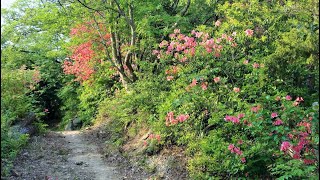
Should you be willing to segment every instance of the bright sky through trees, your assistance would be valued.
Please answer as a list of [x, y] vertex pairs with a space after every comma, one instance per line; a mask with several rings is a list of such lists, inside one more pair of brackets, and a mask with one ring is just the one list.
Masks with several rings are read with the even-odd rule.
[[12, 5], [15, 0], [1, 0], [1, 8], [7, 8]]

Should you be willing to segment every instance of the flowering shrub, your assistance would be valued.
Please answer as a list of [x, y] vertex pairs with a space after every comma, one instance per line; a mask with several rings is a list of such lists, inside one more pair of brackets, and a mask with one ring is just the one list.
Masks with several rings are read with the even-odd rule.
[[40, 73], [37, 68], [33, 70], [28, 70], [24, 65], [20, 69], [16, 69], [12, 70], [11, 69], [1, 68], [1, 168], [1, 176], [8, 175], [10, 168], [15, 157], [22, 147], [26, 144], [28, 139], [28, 135], [24, 134], [19, 134], [16, 130], [11, 127], [16, 121], [25, 117], [27, 113], [34, 112], [39, 116], [44, 113], [39, 113], [37, 109], [33, 103], [34, 102], [31, 95], [33, 90], [37, 87], [39, 82], [41, 79]]
[[[303, 106], [305, 99], [299, 96], [293, 97], [270, 88], [267, 77], [268, 66], [258, 61], [245, 58], [234, 58], [228, 52], [240, 52], [244, 48], [241, 43], [254, 38], [254, 30], [248, 29], [241, 32], [235, 32], [230, 35], [224, 33], [214, 38], [210, 37], [209, 33], [200, 31], [192, 31], [190, 36], [181, 33], [177, 28], [170, 36], [170, 41], [163, 40], [154, 54], [162, 63], [164, 67], [170, 67], [163, 73], [171, 89], [158, 111], [163, 124], [158, 124], [155, 129], [160, 131], [167, 143], [186, 145], [190, 156], [194, 157], [189, 161], [189, 169], [191, 176], [196, 178], [221, 177], [254, 177], [259, 178], [284, 177], [293, 170], [278, 169], [283, 165], [294, 169], [305, 169], [304, 173], [314, 176], [318, 161], [316, 157], [318, 140], [314, 139], [318, 131], [310, 131], [311, 123], [307, 120], [319, 117], [317, 112]], [[174, 116], [173, 109], [177, 113], [183, 115], [183, 124]], [[307, 177], [300, 173], [297, 173], [291, 177]], [[318, 127], [317, 121], [313, 121], [314, 127]], [[294, 165], [290, 164], [294, 161], [302, 162]], [[201, 144], [195, 143], [193, 139], [198, 139]], [[167, 125], [167, 129], [162, 128]], [[283, 162], [291, 162], [287, 164]]]
[[[94, 46], [95, 42], [102, 42], [106, 45], [109, 45], [111, 43], [110, 38], [110, 34], [106, 33], [100, 38], [99, 31], [93, 28], [94, 22], [87, 22], [79, 25], [71, 29], [70, 36], [74, 39], [81, 39], [84, 43], [74, 46], [70, 47], [72, 54], [69, 59], [65, 60], [62, 66], [65, 74], [71, 74], [76, 76], [75, 82], [76, 81], [82, 82], [88, 80], [95, 71], [94, 68], [97, 62], [102, 62], [102, 60], [99, 60], [99, 53], [95, 52], [95, 50], [104, 50], [101, 44], [97, 47]], [[100, 28], [103, 32], [107, 32], [105, 27], [100, 24], [99, 30]]]

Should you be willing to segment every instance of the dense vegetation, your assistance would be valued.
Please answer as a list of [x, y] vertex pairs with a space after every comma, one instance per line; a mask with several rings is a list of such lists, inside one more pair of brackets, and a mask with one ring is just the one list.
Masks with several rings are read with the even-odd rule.
[[27, 135], [14, 133], [13, 125], [32, 112], [37, 115], [36, 127], [43, 129], [46, 125], [58, 121], [61, 129], [75, 118], [80, 119], [84, 126], [92, 124], [95, 120], [109, 118], [114, 132], [114, 143], [121, 146], [125, 140], [128, 126], [134, 124], [135, 132], [143, 128], [150, 129], [152, 133], [144, 144], [146, 154], [153, 155], [167, 147], [178, 146], [184, 149], [188, 162], [188, 172], [191, 179], [235, 178], [244, 178], [315, 179], [319, 178], [319, 104], [319, 2], [312, 0], [287, 1], [259, 0], [218, 1], [214, 0], [147, 0], [143, 1], [113, 0], [107, 1], [33, 0], [18, 0], [10, 9], [2, 9], [1, 45], [1, 174], [6, 175], [13, 159], [27, 139]]

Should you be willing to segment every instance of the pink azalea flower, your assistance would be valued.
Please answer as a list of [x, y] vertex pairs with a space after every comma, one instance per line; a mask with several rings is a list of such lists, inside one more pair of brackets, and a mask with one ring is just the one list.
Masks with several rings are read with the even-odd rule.
[[244, 157], [242, 158], [241, 159], [242, 163], [246, 163], [246, 159]]
[[237, 93], [240, 92], [240, 88], [236, 87], [235, 88], [234, 86], [233, 91]]
[[216, 41], [216, 43], [220, 43], [221, 42], [221, 38], [217, 38]]
[[287, 98], [285, 99], [289, 101], [292, 100], [292, 97], [289, 95], [288, 95], [284, 98]]
[[196, 38], [200, 38], [202, 36], [203, 32], [195, 32], [195, 34]]
[[278, 96], [274, 99], [277, 101], [280, 101], [281, 100], [280, 96]]
[[168, 41], [164, 40], [159, 44], [160, 49], [161, 48], [168, 45]]
[[278, 114], [275, 112], [274, 111], [271, 115], [271, 119], [272, 118], [278, 117]]
[[187, 120], [189, 117], [189, 115], [182, 115], [184, 114], [180, 115], [177, 117], [177, 119], [179, 122], [183, 122]]
[[240, 140], [238, 140], [238, 144], [241, 144], [239, 145], [243, 144], [243, 142], [240, 138]]
[[299, 102], [295, 101], [294, 103], [293, 101], [293, 106], [298, 106], [299, 104]]
[[184, 40], [185, 36], [184, 34], [178, 34], [177, 38], [179, 39], [177, 40], [182, 40], [180, 41]]
[[257, 106], [255, 106], [251, 108], [251, 111], [255, 112], [255, 113], [259, 111], [257, 110], [261, 109]]
[[283, 142], [282, 143], [280, 149], [282, 151], [287, 151], [291, 146], [291, 144], [289, 142], [285, 141]]
[[240, 148], [236, 147], [234, 149], [234, 153], [236, 153], [238, 155], [242, 155], [242, 150], [241, 152]]
[[234, 116], [230, 116], [226, 115], [224, 119], [226, 120], [224, 121], [228, 121], [226, 122], [230, 121], [236, 124], [239, 124], [240, 122], [239, 118]]
[[227, 39], [227, 35], [226, 34], [222, 34], [221, 37], [223, 39]]
[[222, 55], [218, 52], [215, 52], [214, 56], [216, 57], [220, 57]]
[[187, 61], [187, 57], [183, 57], [179, 59], [180, 63], [181, 61], [182, 63]]
[[193, 79], [191, 84], [190, 85], [191, 87], [196, 86], [197, 82], [197, 80], [195, 79]]
[[159, 54], [159, 50], [154, 50], [153, 49], [152, 54], [155, 55]]
[[220, 81], [220, 77], [215, 77], [214, 80], [215, 83], [218, 83]]
[[185, 48], [186, 47], [180, 44], [177, 44], [176, 47], [176, 51], [179, 51], [177, 52], [182, 51], [185, 49]]
[[231, 45], [232, 47], [236, 47], [237, 45], [237, 43], [232, 43]]
[[231, 121], [232, 117], [227, 115], [226, 115], [224, 119], [226, 120], [224, 121]]
[[180, 29], [174, 29], [174, 33], [177, 34], [181, 33], [180, 32]]
[[241, 152], [240, 148], [234, 146], [234, 144], [230, 144], [228, 147], [228, 151], [229, 149], [231, 153], [234, 153], [238, 155], [242, 155], [242, 150]]
[[167, 76], [167, 81], [170, 81], [174, 79], [174, 77], [172, 76]]
[[215, 26], [219, 27], [221, 24], [221, 23], [218, 19], [215, 23]]
[[236, 124], [239, 124], [240, 122], [239, 118], [232, 116], [232, 117], [231, 121]]
[[259, 68], [259, 64], [257, 63], [255, 63], [251, 66], [253, 66], [253, 68]]
[[205, 82], [202, 82], [201, 87], [204, 91], [205, 90], [207, 89], [207, 84], [209, 83]]
[[315, 163], [315, 160], [311, 159], [304, 159], [304, 164], [310, 165]]
[[169, 37], [172, 39], [176, 37], [176, 35], [174, 34], [169, 34]]
[[170, 111], [172, 112], [168, 112], [166, 118], [166, 120], [171, 121], [173, 118], [174, 120], [174, 112]]
[[235, 147], [234, 144], [230, 144], [228, 147], [228, 150], [232, 151]]
[[44, 109], [44, 112], [49, 112], [49, 110], [48, 109]]
[[305, 100], [301, 97], [297, 97], [295, 101], [300, 102], [304, 101]]
[[155, 135], [155, 137], [158, 141], [159, 143], [161, 139], [160, 135]]
[[246, 36], [251, 37], [252, 37], [253, 33], [253, 30], [249, 29], [248, 28], [245, 32]]
[[272, 123], [276, 126], [278, 126], [283, 124], [283, 123], [281, 119], [278, 119]]
[[232, 42], [233, 40], [233, 38], [229, 36], [227, 37], [227, 41]]
[[300, 153], [295, 153], [293, 156], [294, 159], [300, 159]]
[[245, 117], [245, 114], [241, 113], [238, 115], [239, 120], [240, 119], [242, 118]]

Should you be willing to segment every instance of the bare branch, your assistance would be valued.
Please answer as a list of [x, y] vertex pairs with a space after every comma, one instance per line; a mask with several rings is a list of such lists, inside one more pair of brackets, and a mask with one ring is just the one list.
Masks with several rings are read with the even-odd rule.
[[172, 11], [175, 11], [179, 3], [179, 0], [175, 0], [172, 5], [171, 7]]
[[185, 7], [181, 12], [181, 16], [184, 16], [185, 15], [187, 11], [190, 6], [191, 0], [188, 0], [187, 3], [187, 5]]
[[79, 0], [77, 0], [80, 4], [88, 9], [98, 12], [100, 14], [101, 11], [107, 10], [111, 10], [115, 12], [120, 13], [115, 9], [114, 9], [111, 7], [105, 7], [105, 9], [97, 9], [90, 7], [84, 3]]

